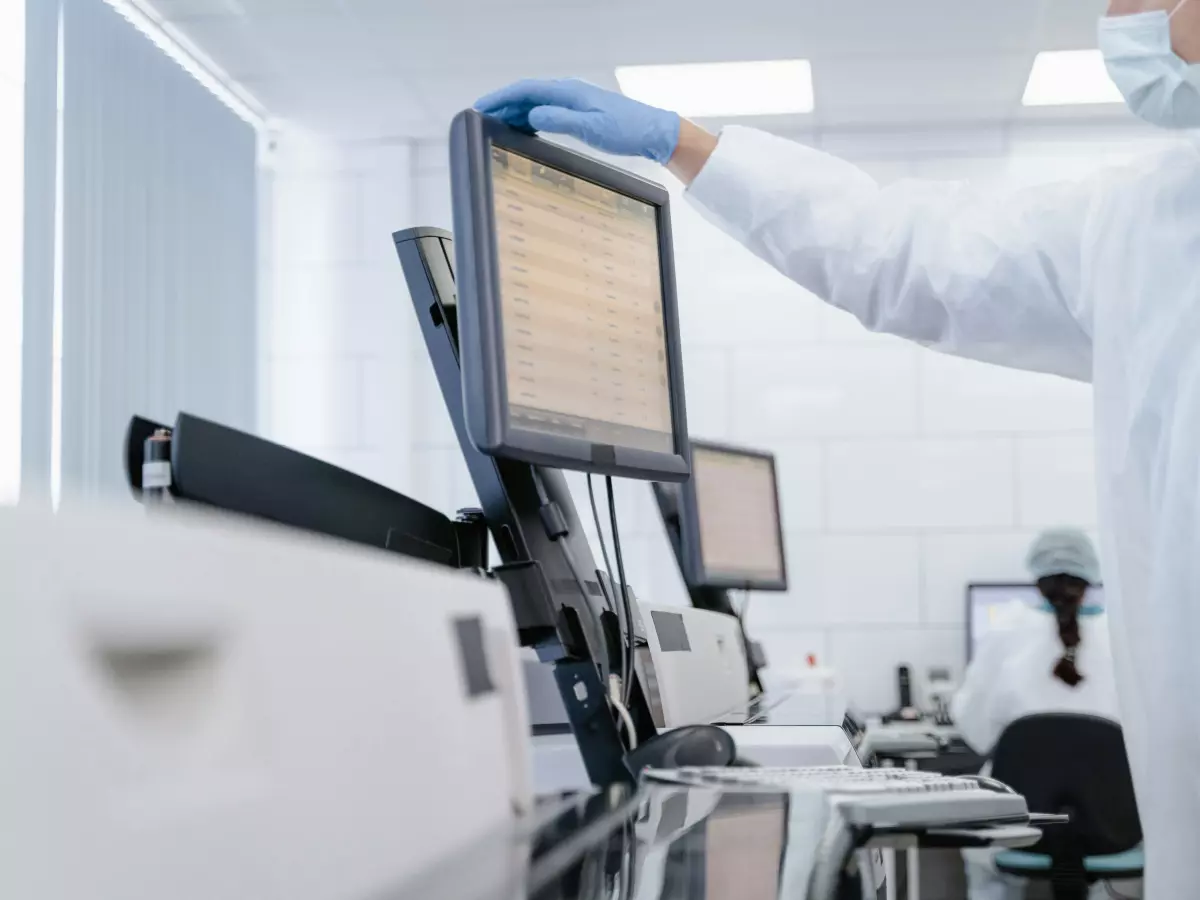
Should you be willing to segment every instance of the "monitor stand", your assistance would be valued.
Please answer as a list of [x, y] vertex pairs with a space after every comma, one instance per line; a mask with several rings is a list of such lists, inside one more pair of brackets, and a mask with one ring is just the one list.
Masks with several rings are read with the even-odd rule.
[[[501, 562], [494, 570], [509, 587], [521, 643], [536, 650], [541, 662], [553, 664], [558, 689], [592, 784], [603, 785], [632, 779], [616, 727], [605, 697], [609, 671], [620, 657], [621, 630], [615, 616], [606, 607], [604, 585], [561, 471], [484, 455], [473, 445], [465, 429], [452, 234], [441, 229], [417, 228], [392, 235], [439, 386]], [[635, 682], [631, 707], [640, 742], [656, 734]], [[573, 557], [588, 593], [583, 597], [567, 562], [567, 551]], [[547, 506], [557, 507], [556, 513], [548, 513]]]
[[[763, 693], [760, 671], [766, 666], [765, 654], [760, 643], [751, 639], [746, 631], [744, 622], [734, 607], [728, 591], [724, 589], [687, 585], [692, 605], [696, 608], [729, 615], [737, 618], [744, 645], [750, 683], [753, 692]], [[654, 483], [653, 488], [658, 507], [681, 574], [684, 570], [680, 515], [680, 486], [675, 484]]]

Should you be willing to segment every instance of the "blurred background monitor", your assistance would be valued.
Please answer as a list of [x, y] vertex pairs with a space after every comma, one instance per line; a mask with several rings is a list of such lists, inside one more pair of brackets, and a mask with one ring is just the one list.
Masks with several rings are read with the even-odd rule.
[[773, 454], [699, 441], [692, 441], [692, 479], [683, 486], [680, 512], [685, 578], [691, 586], [770, 591], [786, 591], [787, 577], [775, 460]]
[[[967, 651], [968, 662], [973, 658], [982, 639], [990, 629], [1003, 620], [1005, 615], [1012, 612], [1015, 604], [1022, 604], [1039, 609], [1045, 602], [1036, 585], [1028, 583], [997, 583], [993, 584], [968, 584], [966, 595]], [[1097, 585], [1090, 588], [1085, 599], [1086, 605], [1104, 607], [1103, 586]]]

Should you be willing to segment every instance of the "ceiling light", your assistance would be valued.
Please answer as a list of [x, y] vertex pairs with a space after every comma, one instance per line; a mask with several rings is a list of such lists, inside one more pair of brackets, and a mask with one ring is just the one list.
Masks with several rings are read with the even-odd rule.
[[814, 106], [812, 67], [806, 59], [671, 65], [627, 66], [617, 68], [615, 73], [622, 92], [631, 98], [690, 117], [724, 117], [812, 113]]
[[1102, 54], [1097, 50], [1057, 51], [1039, 53], [1034, 62], [1022, 103], [1028, 107], [1105, 104], [1123, 102], [1122, 95], [1107, 73]]

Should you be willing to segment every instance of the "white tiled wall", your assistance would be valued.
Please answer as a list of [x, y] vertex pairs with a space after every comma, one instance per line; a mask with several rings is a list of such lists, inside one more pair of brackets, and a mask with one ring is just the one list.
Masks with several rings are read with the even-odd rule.
[[271, 211], [263, 262], [262, 371], [263, 393], [261, 431], [266, 436], [404, 491], [411, 489], [414, 411], [412, 364], [415, 321], [389, 234], [412, 219], [412, 155], [409, 145], [345, 146], [300, 134], [283, 134], [276, 142], [266, 195]]
[[[964, 660], [963, 593], [967, 581], [1021, 579], [1024, 549], [1039, 527], [1055, 524], [1095, 525], [1089, 387], [940, 356], [864, 330], [846, 314], [830, 310], [718, 233], [683, 203], [673, 210], [691, 434], [772, 449], [778, 454], [791, 579], [788, 593], [753, 597], [749, 624], [776, 666], [801, 665], [808, 654], [839, 669], [854, 702], [868, 711], [893, 705], [896, 664], [961, 666]], [[447, 512], [476, 502], [418, 333], [388, 232], [412, 225], [451, 226], [445, 147], [422, 145], [328, 148], [321, 154], [281, 153], [275, 187], [279, 215], [271, 260], [268, 432], [401, 489]], [[917, 176], [1034, 182], [1076, 173], [1135, 151], [1140, 143], [1125, 136], [1041, 130], [1013, 135], [987, 133], [840, 135], [825, 140], [882, 179]], [[668, 604], [687, 601], [647, 486], [628, 482], [618, 491], [628, 576], [640, 594]], [[587, 532], [593, 531], [583, 479], [570, 478]]]

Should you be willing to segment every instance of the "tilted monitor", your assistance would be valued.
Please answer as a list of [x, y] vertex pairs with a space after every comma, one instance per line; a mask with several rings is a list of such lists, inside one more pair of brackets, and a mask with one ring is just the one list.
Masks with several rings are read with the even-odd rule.
[[685, 579], [694, 586], [776, 591], [787, 591], [787, 573], [775, 460], [773, 454], [694, 440], [691, 445], [692, 478], [682, 489], [680, 515]]
[[667, 191], [663, 187], [468, 111], [455, 118], [450, 135], [462, 372], [467, 430], [471, 440], [483, 453], [551, 467], [662, 481], [683, 481], [690, 471]]

